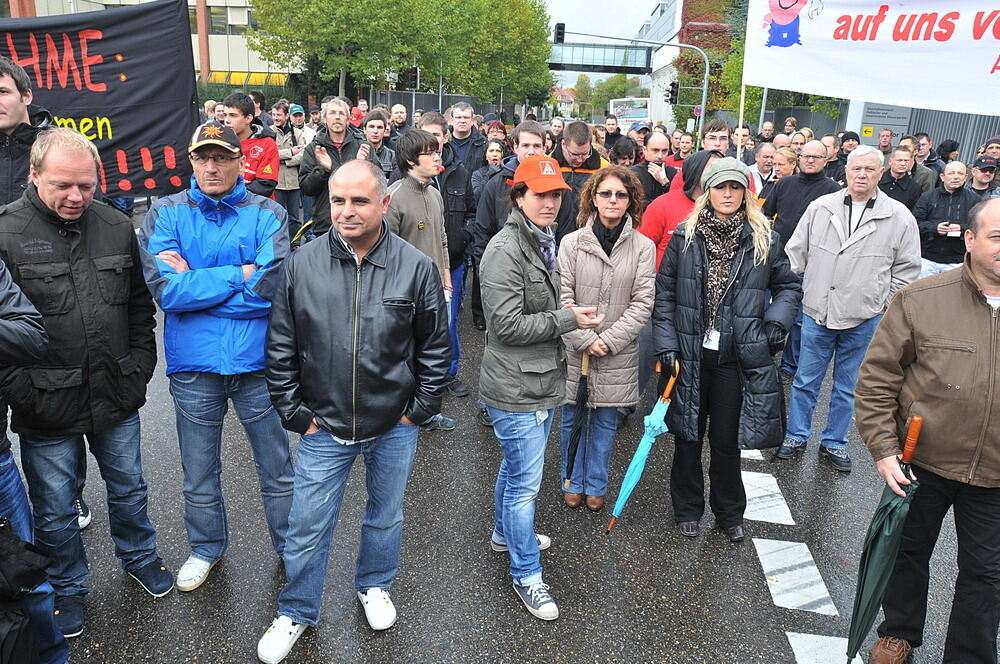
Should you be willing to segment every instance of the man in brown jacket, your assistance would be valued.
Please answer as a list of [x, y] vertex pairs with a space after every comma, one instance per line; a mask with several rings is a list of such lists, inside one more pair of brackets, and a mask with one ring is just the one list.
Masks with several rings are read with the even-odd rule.
[[997, 661], [997, 633], [1000, 622], [1000, 407], [996, 407], [1000, 367], [1000, 200], [986, 200], [970, 210], [968, 230], [964, 232], [967, 254], [962, 267], [918, 281], [900, 291], [890, 304], [871, 343], [856, 386], [856, 424], [889, 488], [902, 495], [901, 485], [910, 483], [898, 467], [901, 435], [906, 418], [917, 413], [925, 420], [914, 458], [919, 485], [904, 526], [902, 546], [883, 603], [885, 620], [878, 628], [879, 639], [869, 661], [873, 664], [902, 664], [922, 641], [927, 601], [929, 563], [945, 514], [953, 507], [958, 541], [958, 575], [943, 659], [944, 664], [991, 664]]

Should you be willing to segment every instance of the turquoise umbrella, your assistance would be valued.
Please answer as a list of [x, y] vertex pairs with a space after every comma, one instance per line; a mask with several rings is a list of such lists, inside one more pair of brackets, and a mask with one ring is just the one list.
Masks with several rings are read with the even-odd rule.
[[[645, 432], [640, 440], [622, 482], [606, 532], [610, 533], [629, 500], [631, 495], [642, 476], [648, 456], [657, 436], [668, 431], [664, 419], [671, 402], [670, 397], [680, 371], [679, 362], [675, 362], [674, 372], [670, 377], [664, 390], [651, 411], [644, 419]], [[658, 370], [662, 369], [658, 363]]]
[[847, 660], [849, 664], [857, 654], [876, 618], [887, 588], [900, 547], [903, 527], [912, 501], [918, 487], [910, 468], [913, 454], [919, 437], [923, 421], [921, 416], [913, 415], [908, 423], [903, 451], [900, 461], [901, 470], [912, 483], [902, 487], [906, 495], [901, 497], [886, 486], [867, 533], [859, 565], [856, 592], [848, 638]]

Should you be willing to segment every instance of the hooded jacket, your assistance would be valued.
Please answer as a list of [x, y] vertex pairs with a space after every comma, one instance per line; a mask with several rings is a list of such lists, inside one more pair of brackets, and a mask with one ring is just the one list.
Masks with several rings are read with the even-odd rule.
[[[739, 448], [759, 449], [779, 446], [784, 436], [785, 420], [782, 386], [769, 349], [763, 323], [776, 322], [785, 330], [791, 329], [802, 295], [800, 280], [792, 271], [775, 232], [771, 231], [771, 245], [766, 261], [755, 265], [753, 239], [749, 224], [745, 222], [731, 266], [729, 278], [719, 307], [720, 361], [735, 361], [741, 377], [742, 399], [738, 437]], [[700, 367], [705, 329], [702, 312], [705, 305], [705, 285], [708, 265], [707, 252], [702, 235], [696, 231], [689, 246], [685, 235], [686, 223], [676, 229], [660, 265], [656, 280], [656, 294], [653, 315], [653, 334], [655, 353], [679, 352], [681, 367], [672, 405], [667, 414], [667, 423], [671, 432], [679, 439], [698, 440], [701, 397]]]
[[34, 105], [28, 105], [29, 123], [19, 123], [10, 134], [0, 133], [0, 205], [5, 205], [20, 198], [24, 192], [28, 176], [30, 151], [38, 133], [52, 125], [52, 117], [48, 110]]
[[415, 424], [423, 424], [440, 411], [442, 394], [450, 364], [449, 315], [440, 279], [430, 258], [388, 230], [384, 221], [379, 240], [359, 263], [335, 230], [299, 248], [285, 264], [282, 282], [273, 301], [267, 344], [267, 380], [271, 399], [286, 429], [304, 434], [314, 417], [321, 428], [344, 440], [361, 440], [378, 436], [390, 430], [404, 415]]
[[[330, 138], [325, 126], [318, 130], [313, 140], [302, 153], [298, 174], [301, 193], [313, 197], [313, 233], [318, 236], [328, 231], [331, 225], [330, 208], [328, 194], [328, 182], [332, 173], [343, 164], [356, 158], [362, 142], [357, 140], [350, 131], [345, 132], [344, 141], [338, 149]], [[327, 170], [317, 162], [315, 152], [317, 146], [324, 146], [332, 161], [333, 169]], [[368, 159], [381, 167], [378, 157], [370, 150]]]
[[[164, 348], [168, 374], [193, 371], [236, 376], [265, 368], [264, 347], [272, 297], [276, 289], [282, 262], [289, 254], [287, 213], [278, 203], [250, 193], [240, 178], [232, 191], [218, 200], [203, 194], [192, 176], [190, 189], [157, 200], [144, 219], [139, 235], [145, 278], [151, 292], [165, 314]], [[167, 250], [177, 252], [189, 263], [190, 270], [178, 274], [155, 256]], [[255, 264], [258, 269], [245, 281], [241, 265]]]
[[255, 119], [251, 124], [251, 136], [241, 141], [243, 154], [246, 159], [242, 175], [247, 187], [251, 192], [264, 197], [273, 198], [275, 189], [278, 183], [280, 168], [280, 161], [275, 133]]
[[26, 438], [63, 436], [99, 431], [115, 425], [138, 410], [146, 401], [146, 384], [152, 376], [157, 360], [155, 337], [155, 307], [142, 274], [137, 240], [129, 217], [109, 206], [94, 200], [77, 221], [62, 221], [40, 199], [34, 186], [29, 183], [22, 198], [0, 209], [0, 259], [9, 267], [15, 281], [42, 316], [51, 345], [39, 364], [26, 368], [0, 366], [0, 391], [13, 411], [12, 428]]

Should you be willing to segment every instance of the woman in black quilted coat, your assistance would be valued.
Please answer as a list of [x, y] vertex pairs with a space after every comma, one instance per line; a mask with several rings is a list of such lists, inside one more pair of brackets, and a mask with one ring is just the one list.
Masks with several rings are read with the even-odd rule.
[[778, 238], [749, 190], [749, 168], [734, 158], [717, 159], [702, 175], [703, 194], [696, 201], [692, 214], [677, 228], [663, 258], [657, 275], [654, 311], [654, 345], [666, 372], [679, 360], [681, 369], [666, 421], [676, 440], [670, 486], [675, 519], [683, 535], [696, 538], [705, 504], [701, 444], [707, 427], [711, 454], [709, 467], [710, 503], [717, 524], [733, 542], [742, 541], [746, 498], [740, 472], [740, 449], [760, 449], [781, 445], [785, 425], [783, 392], [772, 356], [781, 349], [802, 295], [800, 280], [791, 270]]

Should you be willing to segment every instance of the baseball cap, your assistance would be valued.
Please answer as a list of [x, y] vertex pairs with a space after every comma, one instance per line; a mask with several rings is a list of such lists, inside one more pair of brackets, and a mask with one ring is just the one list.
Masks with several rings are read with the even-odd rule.
[[842, 135], [841, 140], [843, 142], [849, 140], [853, 140], [859, 143], [861, 142], [859, 135], [855, 132], [851, 131], [847, 131]]
[[512, 184], [524, 183], [532, 192], [539, 194], [559, 189], [570, 189], [562, 177], [558, 163], [555, 159], [544, 155], [531, 155], [520, 161], [513, 177]]
[[749, 186], [750, 173], [748, 167], [739, 160], [733, 157], [725, 157], [712, 162], [702, 175], [701, 180], [702, 188], [707, 189], [731, 181], [739, 183], [745, 188]]
[[300, 114], [304, 114], [305, 112], [303, 106], [296, 104], [292, 104], [289, 108], [289, 112], [291, 115]]
[[984, 155], [978, 157], [973, 164], [974, 168], [983, 169], [996, 169], [999, 161], [993, 157]]
[[310, 113], [316, 112], [320, 112], [321, 111], [321, 107], [315, 104], [310, 106], [310, 110], [309, 108]]
[[636, 121], [632, 123], [628, 131], [640, 131], [642, 130], [651, 131], [651, 127], [649, 123], [641, 121]]
[[213, 119], [199, 126], [192, 137], [188, 151], [193, 152], [199, 148], [208, 145], [214, 145], [222, 147], [234, 153], [242, 152], [241, 141], [232, 129]]

